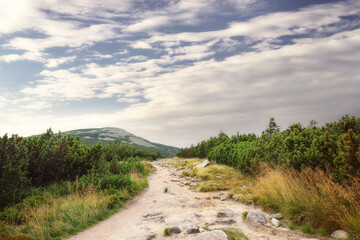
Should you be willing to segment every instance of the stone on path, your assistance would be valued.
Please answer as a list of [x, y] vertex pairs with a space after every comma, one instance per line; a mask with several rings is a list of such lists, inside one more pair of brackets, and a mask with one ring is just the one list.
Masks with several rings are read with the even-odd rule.
[[349, 235], [348, 237], [348, 233], [342, 230], [337, 230], [335, 231], [331, 234], [331, 238], [332, 237], [336, 239], [348, 239]]
[[232, 217], [234, 216], [234, 212], [232, 210], [228, 209], [222, 209], [217, 213], [217, 217]]
[[249, 212], [246, 218], [247, 223], [248, 222], [264, 224], [266, 223], [266, 219], [263, 213], [259, 212]]
[[228, 239], [226, 233], [220, 230], [214, 230], [212, 231], [202, 233], [195, 237], [190, 238], [190, 240], [226, 240]]
[[146, 235], [146, 240], [150, 240], [156, 237], [156, 234], [151, 234], [147, 236]]
[[275, 218], [272, 218], [271, 221], [272, 225], [276, 227], [276, 228], [280, 227], [280, 221]]
[[198, 206], [196, 203], [192, 202], [191, 202], [187, 205], [189, 205], [189, 207], [193, 208], [197, 208]]
[[209, 160], [206, 159], [206, 160], [201, 163], [200, 163], [195, 167], [198, 168], [204, 168], [208, 165], [210, 164]]
[[172, 227], [170, 230], [170, 233], [177, 233], [175, 234], [181, 233], [181, 231], [179, 227], [175, 226], [176, 227]]

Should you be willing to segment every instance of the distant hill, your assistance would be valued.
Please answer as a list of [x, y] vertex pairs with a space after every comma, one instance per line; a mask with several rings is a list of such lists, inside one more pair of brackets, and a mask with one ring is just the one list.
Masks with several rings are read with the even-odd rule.
[[142, 149], [148, 150], [154, 152], [160, 152], [163, 157], [174, 157], [179, 148], [151, 142], [145, 139], [128, 132], [119, 128], [115, 128], [107, 127], [105, 128], [101, 128], [81, 129], [64, 132], [62, 133], [66, 134], [70, 134], [72, 136], [78, 136], [82, 138], [82, 142], [87, 145], [93, 145], [99, 142], [99, 141], [103, 144], [112, 143], [110, 142], [119, 141], [125, 144], [130, 144], [137, 148]]

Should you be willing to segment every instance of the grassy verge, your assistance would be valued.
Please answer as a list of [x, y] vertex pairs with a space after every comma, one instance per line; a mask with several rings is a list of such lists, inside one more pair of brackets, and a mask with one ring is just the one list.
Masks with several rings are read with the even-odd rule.
[[182, 160], [177, 158], [166, 161], [171, 164], [172, 164], [176, 167], [180, 167], [184, 168], [182, 174], [186, 177], [195, 177], [198, 181], [198, 185], [195, 189], [202, 192], [206, 192], [226, 190], [228, 191], [229, 197], [246, 202], [247, 200], [251, 198], [250, 194], [250, 190], [247, 186], [251, 185], [253, 181], [252, 177], [245, 176], [238, 170], [232, 167], [222, 164], [218, 164], [212, 161], [211, 164], [205, 168], [196, 169], [196, 165], [204, 161], [203, 159], [199, 159], [195, 158]]
[[263, 176], [259, 178], [253, 188], [253, 199], [257, 202], [261, 204], [264, 208], [282, 212], [286, 217], [295, 223], [302, 225], [301, 229], [305, 232], [317, 232], [312, 229], [323, 229], [329, 232], [339, 229], [345, 230], [353, 235], [356, 239], [360, 239], [360, 184], [359, 180], [354, 179], [350, 186], [345, 186], [334, 182], [331, 175], [326, 174], [321, 171], [308, 170], [301, 173], [289, 170], [267, 168]]
[[351, 183], [345, 186], [335, 182], [332, 176], [321, 171], [309, 170], [305, 170], [301, 173], [287, 169], [264, 167], [262, 173], [255, 177], [251, 177], [241, 174], [241, 172], [231, 167], [212, 162], [210, 166], [202, 169], [196, 169], [195, 166], [204, 160], [198, 159], [184, 159], [181, 161], [178, 158], [167, 161], [178, 167], [184, 168], [182, 175], [195, 177], [198, 181], [199, 185], [196, 189], [199, 191], [208, 191], [227, 190], [229, 194], [234, 200], [241, 200], [245, 202], [250, 199], [259, 204], [265, 209], [275, 212], [280, 212], [292, 223], [289, 227], [293, 229], [297, 228], [306, 233], [322, 235], [326, 235], [337, 229], [341, 229], [350, 233], [354, 239], [360, 239], [360, 183], [359, 179], [353, 179]]
[[[151, 165], [145, 163], [145, 171], [141, 172], [134, 170], [129, 173], [131, 181], [131, 186], [124, 188], [105, 190], [98, 190], [91, 185], [84, 187], [80, 187], [78, 182], [68, 182], [64, 184], [57, 184], [49, 187], [40, 194], [36, 196], [29, 197], [20, 203], [4, 210], [1, 214], [0, 231], [0, 239], [18, 240], [23, 239], [60, 239], [74, 234], [106, 218], [117, 211], [125, 202], [133, 197], [147, 187], [147, 177], [153, 170]], [[68, 194], [62, 195], [57, 194], [54, 192], [68, 192]]]

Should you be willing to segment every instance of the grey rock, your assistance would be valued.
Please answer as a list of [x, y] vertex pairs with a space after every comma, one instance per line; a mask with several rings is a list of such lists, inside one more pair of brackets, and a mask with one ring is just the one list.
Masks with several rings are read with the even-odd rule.
[[263, 213], [259, 212], [249, 212], [246, 218], [247, 223], [248, 222], [264, 224], [266, 223], [266, 219]]
[[226, 233], [220, 230], [212, 230], [214, 231], [204, 232], [195, 237], [190, 238], [190, 240], [226, 240], [228, 239]]
[[210, 161], [206, 159], [206, 160], [201, 163], [200, 163], [195, 167], [198, 168], [204, 168], [211, 163], [210, 162]]
[[271, 213], [270, 218], [281, 219], [283, 218], [283, 215], [280, 213], [275, 213], [277, 214], [272, 214]]
[[207, 196], [209, 197], [204, 198], [207, 200], [211, 200], [211, 197]]
[[199, 206], [195, 203], [191, 202], [191, 204], [190, 202], [188, 206], [192, 208], [196, 208]]
[[334, 231], [331, 235], [331, 237], [335, 238], [336, 239], [348, 239], [349, 236], [348, 233], [342, 230], [338, 230]]
[[156, 237], [156, 234], [151, 234], [147, 236], [146, 235], [146, 240], [150, 240]]
[[271, 221], [272, 225], [276, 227], [276, 228], [280, 227], [280, 221], [275, 218], [272, 218]]
[[232, 217], [234, 216], [234, 212], [232, 210], [228, 209], [222, 209], [217, 213], [217, 217], [222, 217], [220, 218], [225, 217]]
[[176, 227], [172, 227], [170, 230], [170, 233], [175, 233], [176, 234], [181, 233], [181, 231], [179, 227], [175, 226]]
[[195, 234], [200, 232], [198, 228], [192, 227], [188, 228], [186, 229], [188, 230], [186, 230], [188, 234]]
[[205, 205], [207, 202], [203, 200], [202, 199], [199, 203], [201, 204], [199, 205]]
[[183, 180], [179, 179], [173, 179], [170, 181], [175, 182], [181, 182]]
[[197, 187], [197, 183], [192, 183], [191, 182], [190, 187]]
[[184, 161], [183, 160], [179, 160], [176, 162], [180, 163], [184, 163]]
[[216, 199], [220, 199], [220, 197], [218, 196], [214, 196], [211, 198]]
[[224, 196], [220, 198], [221, 201], [225, 201], [227, 198], [228, 197]]
[[215, 223], [218, 224], [232, 224], [237, 222], [233, 219], [228, 217], [224, 217], [216, 219]]

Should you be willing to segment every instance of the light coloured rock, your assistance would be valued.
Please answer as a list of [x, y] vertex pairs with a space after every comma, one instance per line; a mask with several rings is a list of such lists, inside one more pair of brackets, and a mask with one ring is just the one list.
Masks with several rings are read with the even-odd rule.
[[338, 230], [334, 231], [331, 235], [331, 237], [335, 238], [336, 239], [348, 239], [349, 236], [348, 233], [342, 230]]
[[222, 209], [217, 213], [217, 217], [232, 217], [234, 216], [234, 212], [232, 210], [228, 209]]
[[190, 187], [197, 187], [197, 183], [192, 183], [191, 182]]
[[191, 217], [187, 215], [173, 215], [175, 216], [171, 216], [165, 219], [164, 220], [166, 224], [166, 225], [171, 226], [175, 226], [182, 227], [186, 226], [190, 221], [191, 223]]
[[255, 223], [265, 224], [266, 223], [266, 219], [263, 213], [259, 212], [249, 212], [246, 218], [247, 223], [248, 222]]
[[202, 233], [195, 237], [190, 238], [190, 240], [226, 240], [228, 239], [226, 233], [220, 230], [214, 230], [212, 231]]
[[281, 219], [283, 218], [283, 215], [280, 213], [275, 213], [277, 214], [272, 214], [271, 213], [270, 218]]
[[200, 163], [195, 167], [198, 168], [204, 168], [211, 163], [210, 162], [210, 161], [206, 159], [206, 160], [201, 163]]
[[215, 223], [218, 224], [232, 224], [237, 222], [233, 219], [228, 217], [224, 217], [216, 219]]
[[187, 205], [192, 208], [196, 208], [199, 206], [195, 203], [192, 202]]
[[272, 218], [271, 221], [272, 225], [276, 227], [276, 228], [280, 227], [280, 221], [275, 218]]

